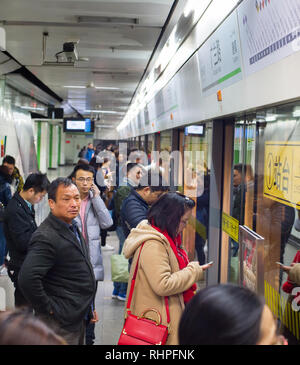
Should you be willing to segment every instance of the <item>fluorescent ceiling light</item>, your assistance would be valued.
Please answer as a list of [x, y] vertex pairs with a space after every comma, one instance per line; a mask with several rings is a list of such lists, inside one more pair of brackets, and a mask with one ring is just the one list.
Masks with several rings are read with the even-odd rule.
[[44, 111], [45, 109], [46, 108], [37, 107], [23, 106], [19, 107], [26, 110], [33, 110]]
[[108, 90], [120, 90], [120, 88], [112, 87], [101, 87], [95, 86], [95, 89]]
[[87, 87], [85, 86], [73, 86], [69, 85], [71, 86], [68, 85], [63, 87], [66, 88], [75, 88], [84, 89]]
[[95, 113], [110, 114], [124, 114], [124, 112], [109, 111], [99, 110], [85, 110], [85, 112], [90, 113]]
[[277, 115], [268, 115], [270, 116], [266, 116], [265, 120], [267, 121], [265, 122], [272, 122], [277, 120]]

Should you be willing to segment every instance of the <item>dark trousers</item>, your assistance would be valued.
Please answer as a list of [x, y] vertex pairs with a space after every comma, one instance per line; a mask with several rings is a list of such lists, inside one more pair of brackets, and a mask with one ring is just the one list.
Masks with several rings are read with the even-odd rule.
[[21, 268], [11, 268], [9, 267], [7, 271], [9, 277], [13, 283], [15, 288], [14, 296], [15, 298], [15, 307], [28, 307], [31, 311], [32, 309], [32, 308], [29, 302], [27, 301], [19, 287], [18, 282], [18, 277], [20, 269]]
[[205, 252], [204, 251], [205, 241], [200, 235], [196, 234], [195, 245], [195, 249], [197, 253], [197, 257], [200, 264], [200, 265], [204, 265], [206, 262]]
[[105, 246], [106, 244], [106, 239], [108, 232], [106, 229], [101, 229], [100, 235], [101, 239], [101, 246]]
[[94, 344], [95, 336], [95, 323], [90, 323], [90, 320], [87, 320], [86, 322], [85, 339], [85, 344], [88, 345], [92, 345]]
[[69, 331], [63, 328], [61, 328], [60, 323], [56, 321], [53, 317], [49, 316], [41, 315], [37, 315], [39, 318], [41, 320], [53, 330], [56, 334], [60, 336], [66, 341], [68, 345], [84, 345], [85, 329], [85, 321], [83, 320], [78, 330], [74, 331]]

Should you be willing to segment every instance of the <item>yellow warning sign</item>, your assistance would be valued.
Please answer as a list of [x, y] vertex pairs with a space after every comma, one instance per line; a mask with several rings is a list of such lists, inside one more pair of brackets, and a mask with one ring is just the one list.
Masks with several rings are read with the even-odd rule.
[[222, 215], [222, 230], [228, 234], [234, 241], [238, 242], [239, 238], [239, 221], [231, 216], [223, 212]]
[[300, 142], [279, 142], [267, 141], [265, 145], [264, 183], [264, 196], [287, 205], [300, 209]]

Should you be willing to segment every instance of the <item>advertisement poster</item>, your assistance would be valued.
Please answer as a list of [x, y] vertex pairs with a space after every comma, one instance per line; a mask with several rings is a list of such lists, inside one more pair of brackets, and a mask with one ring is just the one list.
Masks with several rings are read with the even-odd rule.
[[242, 79], [242, 75], [240, 51], [240, 45], [237, 19], [235, 11], [206, 42], [197, 53], [200, 70], [202, 89], [202, 93], [206, 96], [214, 93], [222, 88], [226, 87]]
[[13, 119], [15, 124], [15, 128], [20, 152], [24, 177], [26, 178], [30, 173], [34, 173], [38, 171], [37, 155], [34, 142], [33, 129], [32, 121], [29, 115], [15, 111], [13, 111]]
[[299, 0], [244, 0], [238, 8], [238, 17], [245, 75], [247, 76], [300, 50], [300, 11]]
[[261, 295], [264, 295], [264, 238], [260, 236], [256, 233], [246, 226], [240, 226], [239, 234], [240, 256], [240, 284], [248, 288]]

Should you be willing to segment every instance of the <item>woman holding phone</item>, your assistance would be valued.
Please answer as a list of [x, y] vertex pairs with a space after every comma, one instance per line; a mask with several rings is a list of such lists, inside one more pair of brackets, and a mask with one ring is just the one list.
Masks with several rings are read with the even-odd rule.
[[[168, 326], [165, 297], [168, 298], [169, 315], [170, 319], [167, 345], [178, 345], [178, 327], [181, 315], [186, 305], [194, 295], [197, 289], [196, 282], [202, 278], [204, 270], [208, 269], [212, 263], [200, 266], [198, 262], [189, 262], [188, 257], [181, 244], [181, 234], [191, 215], [195, 204], [193, 200], [179, 193], [167, 193], [160, 197], [158, 201], [149, 209], [148, 220], [142, 221], [136, 228], [132, 229], [130, 234], [124, 244], [124, 256], [129, 259], [133, 257], [127, 294], [127, 299], [132, 284], [131, 280], [139, 257], [139, 264], [131, 304], [131, 310], [132, 314], [139, 316], [149, 308], [157, 310], [161, 316], [161, 324]], [[157, 320], [157, 314], [153, 311], [147, 311], [147, 319]], [[127, 311], [124, 316], [127, 317]]]

